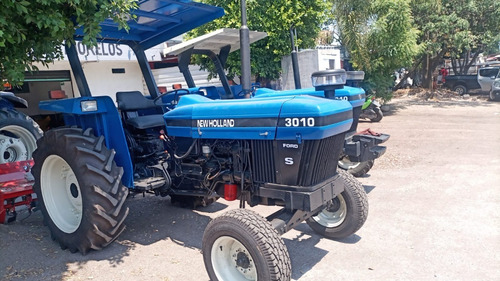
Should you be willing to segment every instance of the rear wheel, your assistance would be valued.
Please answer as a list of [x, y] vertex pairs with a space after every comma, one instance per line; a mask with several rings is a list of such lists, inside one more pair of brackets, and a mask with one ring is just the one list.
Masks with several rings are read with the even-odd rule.
[[339, 160], [338, 164], [339, 168], [345, 170], [351, 174], [356, 177], [360, 177], [368, 173], [368, 171], [372, 168], [374, 164], [374, 160], [370, 160], [361, 162], [354, 162], [350, 160], [349, 156], [344, 156]]
[[366, 194], [360, 182], [355, 179], [352, 175], [343, 170], [339, 170], [340, 175], [344, 181], [344, 191], [336, 197], [328, 202], [324, 209], [314, 216], [306, 220], [307, 224], [316, 232], [327, 238], [334, 239], [339, 239], [347, 237], [353, 234], [361, 228], [367, 218], [368, 212], [368, 202]]
[[383, 116], [383, 114], [380, 108], [378, 107], [374, 107], [374, 109], [373, 109], [376, 115], [376, 117], [369, 120], [373, 121], [371, 122], [380, 122], [382, 120]]
[[34, 190], [37, 195], [39, 206], [44, 216], [45, 223], [49, 227], [53, 239], [59, 243], [62, 249], [68, 248], [71, 252], [80, 251], [83, 255], [91, 249], [98, 250], [110, 244], [125, 229], [123, 222], [128, 213], [128, 208], [123, 205], [128, 193], [126, 189], [121, 183], [123, 168], [116, 166], [114, 159], [115, 151], [105, 148], [103, 136], [98, 138], [94, 136], [90, 128], [84, 132], [77, 128], [61, 128], [48, 131], [38, 143], [38, 148], [34, 154], [35, 165], [32, 170], [35, 178]]
[[465, 86], [461, 85], [456, 85], [453, 89], [457, 94], [462, 95], [466, 94], [467, 92], [467, 88]]
[[0, 164], [19, 161], [28, 160], [32, 158], [32, 155], [36, 148], [36, 142], [43, 134], [38, 125], [29, 117], [13, 109], [3, 108], [0, 111]]
[[202, 249], [206, 269], [212, 281], [284, 280], [291, 280], [291, 265], [288, 252], [280, 236], [268, 221], [254, 212], [246, 209], [238, 209], [227, 212], [211, 221], [204, 232]]

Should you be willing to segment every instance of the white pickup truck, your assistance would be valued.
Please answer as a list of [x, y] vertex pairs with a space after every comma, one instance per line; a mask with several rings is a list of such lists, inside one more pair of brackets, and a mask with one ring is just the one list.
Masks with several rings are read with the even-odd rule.
[[499, 73], [493, 83], [491, 89], [489, 93], [489, 96], [490, 100], [494, 101], [496, 100], [500, 100], [500, 73]]
[[486, 67], [480, 68], [476, 75], [450, 75], [445, 77], [445, 81], [443, 85], [445, 87], [455, 91], [461, 95], [466, 93], [471, 90], [480, 89], [482, 92], [489, 93], [492, 87], [493, 82], [497, 76], [500, 70], [500, 66], [492, 66], [490, 67]]

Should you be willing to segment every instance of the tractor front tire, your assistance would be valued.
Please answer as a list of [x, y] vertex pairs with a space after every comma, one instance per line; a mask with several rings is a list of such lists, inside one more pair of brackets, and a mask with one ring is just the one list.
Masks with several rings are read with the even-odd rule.
[[41, 137], [43, 133], [37, 123], [36, 123], [28, 116], [14, 109], [8, 108], [0, 108], [0, 164], [12, 162], [28, 160], [32, 158], [32, 154], [36, 148], [36, 141]]
[[252, 211], [244, 209], [236, 209], [225, 213], [211, 221], [204, 232], [202, 244], [203, 256], [208, 275], [212, 281], [266, 280], [273, 281], [287, 281], [291, 279], [291, 264], [288, 252], [283, 241], [277, 232], [267, 220]]
[[348, 156], [345, 156], [340, 159], [338, 163], [338, 167], [344, 170], [345, 170], [351, 174], [356, 177], [360, 177], [363, 176], [368, 173], [373, 166], [374, 164], [374, 160], [370, 160], [361, 162], [352, 162], [349, 158]]
[[78, 128], [59, 128], [48, 131], [38, 142], [38, 149], [33, 153], [35, 164], [32, 170], [35, 178], [34, 190], [37, 196], [39, 205], [44, 217], [44, 222], [50, 229], [52, 238], [58, 242], [62, 249], [68, 249], [73, 253], [79, 251], [84, 255], [91, 249], [98, 250], [106, 246], [116, 239], [125, 227], [123, 223], [129, 211], [124, 204], [128, 191], [121, 183], [123, 169], [115, 164], [114, 159], [115, 151], [106, 148], [103, 137], [96, 138], [93, 134], [92, 129], [82, 130]]
[[336, 197], [328, 202], [324, 209], [314, 216], [306, 220], [307, 223], [314, 231], [323, 236], [332, 239], [340, 239], [345, 238], [353, 234], [360, 229], [367, 219], [368, 211], [368, 200], [362, 184], [350, 174], [342, 170], [338, 171], [344, 182], [344, 190]]

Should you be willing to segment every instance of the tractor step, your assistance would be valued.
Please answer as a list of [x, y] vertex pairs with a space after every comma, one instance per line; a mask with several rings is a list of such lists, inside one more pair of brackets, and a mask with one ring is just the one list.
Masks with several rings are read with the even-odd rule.
[[8, 213], [11, 217], [6, 221], [9, 222], [16, 220], [16, 207], [23, 206], [27, 206], [30, 213], [36, 200], [32, 197], [33, 191], [32, 187], [34, 183], [34, 179], [30, 172], [31, 168], [34, 163], [32, 159], [27, 161], [23, 161], [0, 164], [0, 224], [4, 224]]
[[163, 186], [167, 183], [164, 177], [152, 177], [148, 178], [144, 178], [140, 179], [134, 181], [134, 187], [139, 190], [142, 191], [147, 191], [162, 187]]

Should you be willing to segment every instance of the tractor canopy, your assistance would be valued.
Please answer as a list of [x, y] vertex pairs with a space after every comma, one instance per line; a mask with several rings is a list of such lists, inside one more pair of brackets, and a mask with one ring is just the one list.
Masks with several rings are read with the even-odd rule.
[[[102, 30], [98, 39], [100, 41], [109, 43], [126, 44], [130, 45], [137, 44], [141, 46], [143, 50], [148, 49], [211, 21], [224, 15], [224, 11], [222, 8], [208, 5], [187, 0], [142, 0], [138, 2], [139, 9], [130, 12], [137, 18], [128, 20], [129, 30], [119, 29], [117, 24], [110, 19], [103, 21], [100, 25]], [[84, 35], [83, 29], [81, 28], [76, 30], [74, 37], [77, 40], [82, 40]]]

